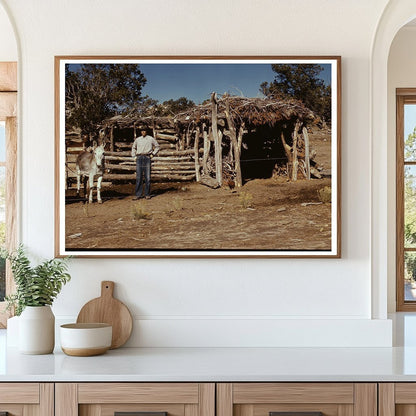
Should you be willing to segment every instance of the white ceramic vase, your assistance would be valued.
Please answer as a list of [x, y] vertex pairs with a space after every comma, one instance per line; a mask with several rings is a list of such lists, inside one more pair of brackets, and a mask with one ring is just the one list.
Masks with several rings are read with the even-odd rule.
[[24, 354], [48, 354], [53, 352], [55, 337], [55, 318], [50, 306], [26, 306], [19, 318], [19, 351]]

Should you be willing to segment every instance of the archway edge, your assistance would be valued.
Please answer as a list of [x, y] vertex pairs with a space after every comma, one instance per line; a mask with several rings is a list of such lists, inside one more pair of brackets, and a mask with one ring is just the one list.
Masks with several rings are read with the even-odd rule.
[[388, 115], [387, 111], [388, 105], [388, 60], [390, 48], [396, 34], [403, 26], [416, 17], [416, 3], [412, 0], [390, 0], [381, 16], [374, 36], [371, 54], [371, 87], [370, 91], [371, 119], [370, 129], [371, 143], [371, 166], [372, 184], [371, 207], [371, 227], [372, 231], [371, 240], [372, 314], [372, 319], [387, 319], [388, 246], [388, 200], [387, 175]]

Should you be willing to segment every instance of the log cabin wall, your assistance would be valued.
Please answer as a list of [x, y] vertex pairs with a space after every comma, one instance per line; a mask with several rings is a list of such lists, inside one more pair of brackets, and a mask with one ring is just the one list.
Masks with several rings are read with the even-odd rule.
[[[136, 179], [136, 163], [131, 157], [131, 148], [136, 137], [140, 135], [140, 130], [145, 129], [160, 143], [160, 150], [152, 164], [152, 181], [158, 182], [181, 181], [196, 181], [215, 188], [221, 186], [223, 182], [232, 181], [238, 187], [242, 186], [246, 180], [286, 175], [292, 180], [297, 180], [298, 174], [308, 178], [309, 152], [305, 153], [306, 124], [316, 120], [314, 115], [299, 102], [241, 98], [224, 95], [220, 100], [214, 92], [209, 104], [200, 105], [173, 117], [161, 117], [117, 116], [105, 121], [97, 129], [96, 142], [106, 142], [104, 186], [126, 183], [133, 183]], [[76, 183], [75, 163], [77, 155], [93, 144], [94, 138], [71, 132], [66, 136], [67, 189], [73, 188]]]

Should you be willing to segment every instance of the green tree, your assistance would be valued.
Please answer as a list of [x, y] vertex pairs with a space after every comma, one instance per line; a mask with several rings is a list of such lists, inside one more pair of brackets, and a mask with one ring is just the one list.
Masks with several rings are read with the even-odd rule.
[[[416, 247], [416, 180], [415, 173], [411, 166], [405, 166], [404, 198], [405, 202], [404, 229], [405, 247]], [[405, 142], [405, 160], [416, 161], [416, 126], [411, 134], [409, 134]], [[416, 275], [416, 256], [412, 253], [406, 253], [405, 260], [407, 274], [407, 278], [411, 278], [415, 281]]]
[[87, 133], [96, 131], [96, 125], [106, 118], [131, 110], [139, 106], [143, 99], [142, 94], [142, 88], [147, 82], [138, 64], [83, 64], [79, 66], [66, 65], [65, 72], [65, 108], [66, 122], [68, 126], [81, 128], [82, 132]]
[[281, 98], [292, 97], [301, 101], [310, 109], [327, 121], [331, 121], [331, 86], [325, 84], [319, 76], [324, 67], [317, 64], [272, 64], [272, 69], [276, 74], [275, 79], [271, 82], [263, 82], [260, 86], [260, 90], [265, 96], [275, 98]]
[[196, 105], [194, 102], [185, 97], [181, 97], [175, 100], [173, 99], [167, 100], [162, 103], [157, 103], [147, 111], [153, 115], [158, 116], [173, 116], [186, 110]]
[[412, 133], [409, 134], [405, 142], [405, 160], [409, 160], [416, 161], [416, 127], [415, 127]]
[[404, 189], [405, 209], [405, 247], [414, 246], [416, 243], [416, 179], [412, 172], [410, 167], [406, 166], [405, 171], [405, 185]]
[[[412, 246], [416, 244], [416, 179], [411, 166], [405, 166], [405, 184], [404, 188], [405, 210], [405, 242], [406, 246]], [[409, 134], [405, 142], [405, 160], [416, 161], [416, 126], [411, 134]]]
[[195, 103], [191, 100], [190, 100], [185, 97], [181, 97], [175, 100], [171, 99], [163, 102], [162, 106], [163, 106], [165, 114], [168, 115], [174, 115], [195, 106]]

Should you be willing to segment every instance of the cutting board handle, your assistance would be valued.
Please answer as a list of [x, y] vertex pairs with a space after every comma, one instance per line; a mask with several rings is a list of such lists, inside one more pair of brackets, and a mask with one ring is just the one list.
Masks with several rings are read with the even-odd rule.
[[114, 287], [114, 282], [112, 281], [102, 281], [101, 284], [101, 297], [113, 297]]

